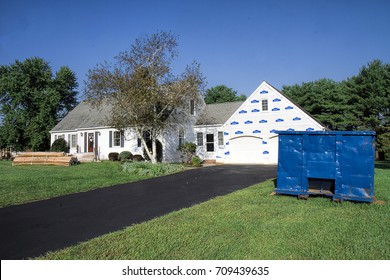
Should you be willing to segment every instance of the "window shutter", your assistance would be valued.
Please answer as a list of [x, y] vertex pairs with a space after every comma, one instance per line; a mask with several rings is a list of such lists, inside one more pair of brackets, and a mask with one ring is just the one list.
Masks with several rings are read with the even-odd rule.
[[109, 131], [109, 147], [112, 148], [112, 131]]
[[122, 130], [120, 133], [120, 145], [123, 149], [124, 145], [124, 133]]
[[88, 138], [88, 133], [86, 132], [84, 132], [84, 151], [85, 153], [88, 152], [87, 144]]

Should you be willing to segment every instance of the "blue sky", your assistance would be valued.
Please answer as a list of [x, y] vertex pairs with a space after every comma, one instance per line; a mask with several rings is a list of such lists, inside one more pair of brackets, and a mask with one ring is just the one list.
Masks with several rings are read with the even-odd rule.
[[376, 58], [390, 64], [390, 1], [317, 0], [313, 1], [253, 1], [249, 0], [229, 1], [198, 0], [134, 1], [130, 0], [88, 1], [0, 0], [0, 65], [8, 64], [31, 57], [40, 57], [48, 61], [55, 72], [61, 65], [67, 65], [76, 73], [81, 93], [88, 69], [105, 60], [113, 62], [113, 57], [122, 51], [127, 50], [135, 38], [160, 31], [172, 31], [179, 39], [179, 55], [174, 64], [174, 73], [179, 73], [194, 60], [198, 61], [210, 87], [224, 84], [243, 94], [250, 95], [264, 79], [281, 90], [282, 85], [290, 85], [325, 78], [340, 81], [358, 73], [361, 67]]

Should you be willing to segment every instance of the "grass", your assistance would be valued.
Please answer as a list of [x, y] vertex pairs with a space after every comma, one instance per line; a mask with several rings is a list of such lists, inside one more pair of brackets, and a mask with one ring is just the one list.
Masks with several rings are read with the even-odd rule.
[[108, 234], [71, 247], [44, 255], [40, 259], [245, 259], [390, 259], [390, 164], [381, 163], [375, 171], [375, 190], [378, 201], [373, 204], [349, 202], [338, 204], [325, 197], [311, 197], [307, 200], [299, 200], [291, 196], [276, 196], [271, 194], [274, 188], [274, 181], [270, 180], [233, 193], [229, 195], [215, 198], [207, 202], [160, 217], [144, 223], [131, 226], [123, 230]]
[[12, 166], [11, 161], [0, 161], [0, 207], [24, 203], [32, 201], [41, 200], [63, 195], [91, 190], [94, 189], [138, 180], [150, 177], [127, 173], [122, 171], [122, 168], [118, 162], [113, 162], [107, 161], [99, 163], [84, 163], [77, 165], [67, 167], [55, 166], [41, 166], [37, 165], [29, 166]]

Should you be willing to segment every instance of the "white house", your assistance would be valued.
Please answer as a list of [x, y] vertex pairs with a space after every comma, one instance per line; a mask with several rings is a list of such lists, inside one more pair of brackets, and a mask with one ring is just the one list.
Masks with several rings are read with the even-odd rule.
[[[278, 157], [278, 136], [275, 132], [279, 130], [311, 131], [318, 130], [324, 130], [324, 126], [315, 120], [301, 108], [265, 81], [244, 101], [214, 104], [208, 105], [194, 117], [194, 122], [188, 124], [187, 128], [168, 131], [159, 139], [162, 160], [166, 162], [180, 162], [180, 154], [177, 150], [180, 143], [193, 142], [197, 144], [197, 153], [202, 159], [227, 164], [276, 164]], [[100, 159], [108, 159], [108, 154], [112, 152], [130, 151], [134, 154], [143, 154], [143, 148], [140, 140], [136, 136], [134, 132], [130, 127], [122, 133], [111, 127], [105, 125], [105, 119], [111, 107], [107, 106], [99, 110], [93, 109], [86, 102], [82, 102], [51, 130], [51, 142], [60, 137], [68, 141], [70, 148], [70, 152], [78, 155], [91, 154]]]

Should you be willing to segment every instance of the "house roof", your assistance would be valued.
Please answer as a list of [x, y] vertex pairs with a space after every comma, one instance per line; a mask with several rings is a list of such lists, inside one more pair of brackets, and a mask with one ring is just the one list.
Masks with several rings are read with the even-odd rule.
[[[82, 101], [64, 118], [51, 130], [51, 132], [64, 131], [73, 131], [79, 129], [103, 127], [108, 126], [106, 121], [112, 107], [107, 103], [103, 105], [101, 109], [91, 107], [86, 101]], [[202, 112], [195, 125], [199, 126], [206, 125], [223, 125], [244, 103], [244, 101], [237, 101], [235, 102], [218, 103], [212, 104], [207, 104]], [[285, 95], [280, 91], [271, 85], [266, 83], [287, 99], [312, 118], [312, 116], [296, 103]], [[318, 123], [323, 126], [318, 120], [314, 120]]]
[[197, 119], [196, 125], [223, 125], [231, 116], [244, 102], [245, 101], [238, 101], [234, 102], [220, 103], [211, 104], [207, 104], [203, 112], [198, 120]]
[[81, 128], [85, 128], [100, 127], [107, 126], [106, 121], [106, 116], [109, 114], [111, 107], [109, 104], [104, 104], [101, 109], [94, 108], [87, 103], [86, 101], [82, 101], [70, 112], [51, 130], [52, 132], [59, 131], [67, 131], [76, 130]]

